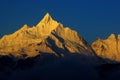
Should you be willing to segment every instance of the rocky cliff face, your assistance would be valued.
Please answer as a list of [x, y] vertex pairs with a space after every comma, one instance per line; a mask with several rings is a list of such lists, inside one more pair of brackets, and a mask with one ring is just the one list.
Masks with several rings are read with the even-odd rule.
[[93, 50], [95, 51], [97, 55], [103, 58], [115, 61], [120, 61], [120, 36], [119, 34], [117, 39], [114, 34], [112, 34], [105, 40], [100, 39], [100, 38], [93, 42], [92, 45]]
[[43, 53], [45, 54], [46, 53], [52, 54], [59, 57], [63, 57], [69, 54], [75, 53], [84, 55], [89, 56], [95, 56], [95, 55], [91, 48], [83, 38], [75, 31], [70, 29], [71, 28], [65, 27], [60, 23], [56, 22], [58, 21], [53, 20], [51, 16], [47, 13], [44, 17], [36, 26], [30, 27], [26, 25], [25, 24], [22, 28], [15, 32], [15, 33], [3, 36], [0, 40], [0, 55], [12, 55], [16, 57], [33, 57], [39, 55]]

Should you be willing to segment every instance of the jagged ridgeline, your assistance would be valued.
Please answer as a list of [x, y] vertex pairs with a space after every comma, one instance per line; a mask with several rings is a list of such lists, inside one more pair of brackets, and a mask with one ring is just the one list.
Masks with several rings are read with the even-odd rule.
[[7, 35], [3, 36], [0, 40], [0, 55], [6, 56], [7, 55], [11, 55], [18, 58], [23, 58], [34, 57], [40, 55], [49, 54], [53, 55], [57, 57], [65, 57], [71, 54], [79, 54], [91, 57], [96, 57], [96, 54], [94, 52], [85, 40], [75, 31], [70, 29], [71, 28], [65, 27], [60, 23], [52, 19], [52, 18], [48, 12], [44, 17], [36, 26], [30, 27], [27, 25], [25, 25], [20, 29], [12, 34]]
[[[75, 30], [73, 30], [68, 27], [64, 27], [64, 25], [56, 21], [51, 17], [49, 13], [47, 13], [44, 17], [36, 26], [30, 27], [29, 26], [25, 24], [23, 27], [12, 34], [7, 35], [3, 36], [0, 40], [0, 80], [26, 80], [31, 79], [29, 80], [37, 79], [42, 80], [40, 79], [49, 80], [47, 79], [56, 80], [62, 80], [66, 79], [72, 80], [76, 79], [89, 80], [87, 79], [96, 80], [111, 80], [116, 79], [115, 72], [119, 72], [119, 70], [120, 64], [116, 62], [120, 62], [120, 36], [119, 34], [117, 39], [114, 34], [112, 34], [105, 40], [104, 40], [100, 38], [95, 41], [90, 45], [86, 42], [82, 36], [78, 34]], [[115, 76], [115, 77], [111, 78], [113, 76]]]
[[104, 40], [100, 38], [93, 42], [92, 45], [93, 50], [94, 50], [99, 57], [103, 57], [102, 58], [111, 60], [120, 62], [120, 36], [119, 34], [117, 38], [116, 39], [115, 34], [111, 34], [108, 38]]

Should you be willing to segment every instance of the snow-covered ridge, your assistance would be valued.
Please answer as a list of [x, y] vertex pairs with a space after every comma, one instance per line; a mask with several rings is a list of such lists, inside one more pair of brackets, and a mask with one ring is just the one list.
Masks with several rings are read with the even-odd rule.
[[83, 38], [83, 37], [79, 35], [76, 31], [69, 29], [71, 28], [65, 27], [64, 28], [63, 24], [56, 22], [58, 21], [53, 20], [49, 13], [47, 13], [44, 17], [36, 26], [30, 27], [29, 26], [25, 24], [22, 28], [12, 34], [3, 36], [0, 40], [0, 55], [12, 55], [16, 57], [22, 57], [23, 53], [24, 55], [25, 53], [26, 57], [33, 57], [41, 54], [42, 53], [47, 53], [55, 55], [59, 57], [63, 57], [69, 54], [80, 54], [88, 56], [96, 56], [92, 49], [91, 48], [88, 44]]

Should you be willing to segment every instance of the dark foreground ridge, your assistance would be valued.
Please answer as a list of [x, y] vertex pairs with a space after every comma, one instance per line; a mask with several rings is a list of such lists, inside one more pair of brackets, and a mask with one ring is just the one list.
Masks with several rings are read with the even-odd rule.
[[55, 80], [67, 80], [65, 79], [74, 80], [72, 79], [79, 80], [90, 80], [88, 79], [95, 80], [118, 80], [120, 79], [118, 75], [119, 75], [120, 65], [120, 64], [108, 64], [104, 62], [104, 64], [94, 65], [96, 64], [88, 63], [87, 59], [90, 58], [84, 55], [76, 54], [74, 54], [65, 58], [60, 58], [53, 55], [48, 54], [48, 55], [41, 56], [37, 56], [33, 58], [22, 59], [18, 59], [18, 60], [13, 59], [13, 57], [5, 56], [0, 57], [0, 80], [34, 80], [46, 80], [50, 79]]

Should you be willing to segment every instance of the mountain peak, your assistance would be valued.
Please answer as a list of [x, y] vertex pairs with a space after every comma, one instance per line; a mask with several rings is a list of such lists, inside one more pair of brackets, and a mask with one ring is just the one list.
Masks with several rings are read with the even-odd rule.
[[116, 38], [115, 34], [111, 34], [108, 38], [109, 39], [116, 39]]
[[41, 22], [47, 23], [52, 20], [53, 20], [50, 14], [48, 13], [46, 13], [46, 14], [42, 20], [41, 21]]
[[92, 48], [99, 57], [113, 61], [119, 61], [120, 63], [120, 53], [119, 55], [120, 51], [120, 36], [119, 34], [117, 39], [115, 35], [116, 34], [111, 34], [107, 39], [99, 41], [97, 40], [92, 43]]
[[47, 12], [45, 16], [43, 17], [51, 17], [51, 15]]
[[23, 31], [29, 28], [27, 24], [26, 24], [19, 30], [21, 31], [22, 30]]
[[59, 23], [57, 21], [53, 20], [50, 14], [48, 13], [46, 13], [46, 15], [44, 17], [36, 26], [39, 33], [37, 34], [43, 34], [41, 35], [45, 34], [43, 35], [49, 35], [52, 31], [58, 27]]
[[56, 26], [58, 24], [57, 21], [53, 20], [50, 14], [48, 13], [46, 13], [46, 14], [40, 22], [36, 25], [37, 27], [50, 26]]

